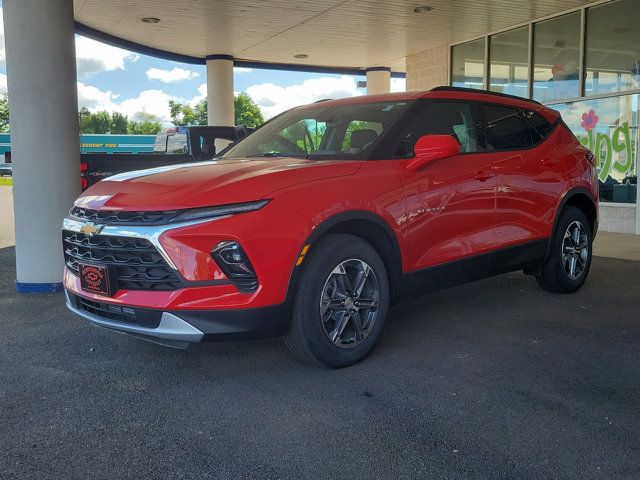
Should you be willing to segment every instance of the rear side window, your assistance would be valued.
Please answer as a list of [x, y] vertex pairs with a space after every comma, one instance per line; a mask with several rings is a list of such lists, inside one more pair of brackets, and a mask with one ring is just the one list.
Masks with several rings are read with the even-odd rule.
[[485, 128], [485, 138], [488, 150], [509, 150], [526, 148], [531, 147], [534, 143], [529, 127], [521, 115], [519, 109], [504, 106], [492, 105], [483, 105], [482, 107], [486, 121]]
[[523, 115], [530, 127], [532, 136], [534, 143], [537, 143], [548, 136], [555, 126], [549, 122], [541, 115], [531, 111], [526, 110], [523, 111]]

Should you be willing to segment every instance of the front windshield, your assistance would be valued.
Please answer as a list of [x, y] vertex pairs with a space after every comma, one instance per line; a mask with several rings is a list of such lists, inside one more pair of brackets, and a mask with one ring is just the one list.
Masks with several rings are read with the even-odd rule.
[[291, 110], [275, 118], [240, 142], [223, 153], [223, 158], [274, 157], [296, 157], [316, 159], [349, 158], [364, 158], [381, 135], [407, 106], [410, 102], [405, 100], [362, 104], [335, 105], [319, 103]]

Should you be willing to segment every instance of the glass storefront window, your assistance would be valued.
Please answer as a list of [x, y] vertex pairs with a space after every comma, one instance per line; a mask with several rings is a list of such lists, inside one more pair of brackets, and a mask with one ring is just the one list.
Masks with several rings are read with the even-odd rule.
[[528, 26], [526, 26], [490, 36], [489, 44], [490, 66], [489, 76], [490, 80], [488, 88], [492, 91], [525, 97], [528, 97], [528, 76], [529, 72], [528, 59], [528, 41], [529, 33]]
[[640, 95], [634, 94], [614, 97], [551, 105], [562, 114], [563, 119], [581, 143], [592, 151], [596, 157], [596, 162], [600, 187], [600, 200], [604, 202], [635, 203], [637, 176], [639, 107]]
[[534, 43], [533, 47], [534, 65], [533, 96], [535, 100], [546, 102], [558, 99], [567, 99], [580, 96], [578, 67], [580, 51], [580, 12], [574, 12], [534, 24]]
[[640, 22], [640, 6], [638, 0], [621, 0], [587, 9], [586, 62], [586, 78], [585, 89], [586, 95], [623, 91], [640, 88], [640, 33], [638, 29]]
[[479, 39], [452, 47], [452, 56], [451, 85], [455, 87], [461, 87], [483, 89], [484, 85], [485, 68], [484, 64], [485, 48], [485, 38]]

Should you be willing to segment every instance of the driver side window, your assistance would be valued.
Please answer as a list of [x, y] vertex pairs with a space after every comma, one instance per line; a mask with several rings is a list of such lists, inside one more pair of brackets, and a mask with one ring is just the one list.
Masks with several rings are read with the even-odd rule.
[[402, 134], [394, 152], [394, 157], [405, 158], [414, 156], [414, 145], [418, 138], [425, 135], [452, 135], [460, 144], [462, 153], [478, 152], [478, 147], [476, 130], [470, 105], [463, 102], [440, 102], [436, 101], [428, 104], [423, 110], [416, 115]]

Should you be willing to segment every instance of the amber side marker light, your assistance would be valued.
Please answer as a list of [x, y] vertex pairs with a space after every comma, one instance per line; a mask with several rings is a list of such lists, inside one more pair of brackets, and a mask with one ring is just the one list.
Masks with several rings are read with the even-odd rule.
[[304, 260], [305, 256], [307, 253], [310, 247], [310, 244], [306, 244], [301, 251], [299, 256], [296, 262], [296, 266], [300, 266]]

